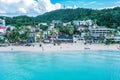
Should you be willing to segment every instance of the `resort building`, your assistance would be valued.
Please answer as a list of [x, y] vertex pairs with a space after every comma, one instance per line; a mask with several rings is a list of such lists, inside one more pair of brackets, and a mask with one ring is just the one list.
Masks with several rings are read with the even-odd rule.
[[48, 28], [48, 30], [50, 30], [54, 29], [54, 25], [50, 25]]
[[80, 25], [83, 25], [92, 26], [93, 24], [92, 20], [87, 20], [85, 21], [80, 21]]
[[0, 39], [3, 39], [3, 36], [6, 32], [5, 20], [0, 19]]
[[79, 35], [73, 35], [73, 43], [84, 43], [85, 42], [84, 38]]
[[51, 25], [55, 25], [53, 26], [58, 25], [63, 25], [63, 22], [59, 20], [53, 20], [51, 24]]
[[0, 34], [5, 33], [5, 28], [6, 30], [5, 24], [5, 20], [0, 19]]
[[77, 31], [82, 31], [86, 29], [86, 27], [84, 26], [79, 26], [77, 29]]
[[60, 43], [58, 42], [63, 43], [61, 42], [65, 43], [67, 42], [68, 43], [72, 43], [73, 41], [73, 36], [65, 35], [59, 35], [57, 39], [54, 41], [56, 42]]
[[74, 20], [73, 23], [74, 25], [79, 26], [80, 26], [80, 21], [78, 20]]
[[120, 37], [114, 37], [114, 41], [116, 42], [120, 42]]
[[5, 26], [1, 26], [0, 24], [0, 35], [3, 34], [5, 34], [6, 30], [6, 27]]
[[104, 27], [100, 26], [102, 27], [98, 26], [94, 27], [96, 26], [91, 27], [93, 28], [89, 28], [90, 33], [91, 37], [92, 38], [90, 38], [92, 43], [102, 43], [106, 40], [104, 39], [108, 39], [114, 37], [113, 33], [111, 32], [114, 32], [114, 29], [112, 29]]
[[78, 26], [82, 25], [91, 26], [93, 25], [93, 21], [91, 20], [84, 20], [82, 21], [78, 20], [74, 20], [73, 23], [74, 25]]
[[101, 27], [96, 27], [98, 28], [93, 28], [89, 29], [90, 31], [90, 33], [93, 37], [93, 35], [97, 35], [100, 36], [101, 35], [106, 37], [106, 36], [110, 34], [110, 32], [114, 30], [114, 29], [107, 28]]
[[66, 22], [68, 23], [63, 23], [63, 26], [71, 25], [71, 22]]

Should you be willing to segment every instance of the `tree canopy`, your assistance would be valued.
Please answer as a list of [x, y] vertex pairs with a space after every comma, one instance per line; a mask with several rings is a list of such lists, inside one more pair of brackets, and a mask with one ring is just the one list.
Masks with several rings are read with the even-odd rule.
[[102, 26], [106, 26], [110, 28], [118, 28], [116, 27], [120, 26], [120, 7], [116, 7], [112, 9], [104, 9], [100, 10], [86, 9], [82, 8], [72, 9], [62, 9], [49, 12], [45, 13], [45, 14], [34, 17], [29, 17], [25, 15], [14, 17], [10, 17], [0, 16], [0, 18], [5, 18], [7, 26], [8, 25], [10, 24], [15, 26], [17, 27], [21, 26], [32, 25], [34, 26], [41, 22], [45, 22], [49, 23], [53, 20], [61, 20], [63, 22], [69, 22], [75, 20], [85, 20], [90, 19], [97, 23], [98, 25]]

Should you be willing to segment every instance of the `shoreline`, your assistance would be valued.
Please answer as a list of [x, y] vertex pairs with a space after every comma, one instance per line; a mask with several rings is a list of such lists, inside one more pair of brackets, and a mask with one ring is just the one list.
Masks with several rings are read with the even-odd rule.
[[39, 44], [35, 44], [34, 46], [12, 46], [0, 47], [0, 52], [4, 52], [15, 51], [20, 51], [35, 52], [39, 52], [54, 51], [74, 51], [89, 50], [118, 50], [119, 52], [120, 48], [120, 47], [118, 47], [119, 44], [106, 45], [102, 44], [90, 44], [92, 45], [88, 44], [84, 45], [85, 44], [75, 43], [65, 43], [67, 44], [63, 43], [59, 45], [49, 44], [42, 44], [42, 46], [39, 46]]

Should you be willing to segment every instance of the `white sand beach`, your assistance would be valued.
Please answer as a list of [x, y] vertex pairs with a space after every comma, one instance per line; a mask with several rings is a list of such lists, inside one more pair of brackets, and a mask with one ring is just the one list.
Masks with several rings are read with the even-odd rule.
[[118, 48], [119, 45], [116, 44], [112, 45], [96, 44], [91, 44], [93, 45], [87, 44], [87, 45], [76, 43], [70, 43], [64, 44], [66, 43], [58, 45], [48, 44], [42, 44], [41, 48], [39, 45], [39, 44], [34, 45], [36, 46], [12, 46], [0, 47], [0, 51], [28, 51], [33, 52], [31, 51], [35, 52], [48, 51], [72, 51], [87, 50], [120, 50], [119, 46]]

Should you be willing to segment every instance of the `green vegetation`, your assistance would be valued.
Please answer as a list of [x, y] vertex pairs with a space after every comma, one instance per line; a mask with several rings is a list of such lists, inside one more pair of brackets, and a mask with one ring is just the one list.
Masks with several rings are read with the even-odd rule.
[[[23, 40], [27, 41], [29, 37], [30, 33], [30, 30], [29, 29], [24, 27], [25, 26], [23, 26], [19, 28], [15, 28], [15, 29], [11, 31], [11, 33], [5, 35], [4, 37], [10, 41], [8, 42], [19, 42]], [[6, 30], [9, 31], [9, 28]]]
[[56, 27], [55, 25], [56, 31], [57, 29], [59, 33], [65, 35], [73, 35], [75, 31], [75, 29], [73, 25], [67, 25], [65, 26], [61, 25], [57, 25]]
[[[42, 42], [44, 39], [46, 35], [44, 35], [44, 31], [48, 31], [47, 37], [54, 38], [58, 35], [68, 35], [73, 36], [71, 35], [77, 34], [81, 35], [81, 33], [85, 33], [84, 38], [84, 39], [86, 43], [90, 41], [91, 37], [90, 31], [88, 27], [90, 26], [82, 25], [85, 26], [85, 29], [81, 30], [78, 30], [79, 26], [73, 24], [73, 21], [76, 20], [87, 20], [91, 19], [93, 22], [93, 24], [98, 24], [100, 26], [104, 26], [106, 27], [115, 29], [114, 31], [110, 31], [108, 36], [115, 35], [113, 36], [118, 36], [120, 33], [118, 30], [117, 32], [117, 27], [119, 27], [120, 25], [120, 14], [119, 16], [120, 11], [120, 7], [115, 7], [117, 8], [109, 9], [98, 10], [88, 9], [79, 8], [75, 9], [62, 9], [49, 12], [42, 15], [41, 15], [34, 17], [30, 17], [23, 15], [24, 16], [10, 17], [0, 16], [1, 19], [5, 19], [6, 23], [6, 25], [12, 25], [16, 27], [12, 30], [10, 30], [9, 26], [6, 30], [7, 33], [8, 31], [8, 34], [4, 35], [5, 40], [0, 40], [1, 44], [2, 43], [6, 40], [7, 40], [12, 43], [12, 42], [16, 43], [14, 42], [18, 43], [22, 41], [28, 42], [32, 39], [34, 41], [38, 42]], [[101, 35], [98, 41], [99, 43], [103, 43], [110, 44], [115, 43], [113, 39], [105, 39], [105, 36]], [[71, 22], [71, 24], [65, 24], [67, 25], [60, 24], [56, 24], [53, 29], [52, 27], [51, 29], [50, 24], [52, 21], [53, 20], [59, 20], [65, 23], [67, 22]], [[35, 29], [35, 30], [30, 29], [26, 27], [24, 27], [29, 25], [34, 27], [31, 27]], [[39, 23], [47, 23], [47, 25], [41, 24], [39, 26]], [[31, 36], [32, 33], [35, 36]], [[96, 42], [94, 39], [93, 42]]]
[[[57, 10], [43, 14], [44, 15], [40, 15], [36, 17], [21, 16], [13, 17], [7, 17], [5, 18], [7, 25], [9, 24], [13, 25], [17, 27], [21, 26], [32, 25], [34, 26], [40, 22], [45, 22], [49, 23], [53, 20], [60, 20], [64, 22], [67, 22], [75, 20], [85, 20], [90, 19], [94, 21], [94, 23], [96, 23], [101, 26], [106, 26], [110, 28], [118, 28], [116, 27], [120, 26], [120, 14], [119, 16], [120, 11], [120, 7], [115, 7], [117, 8], [109, 9], [98, 10], [88, 9], [79, 8], [75, 9], [63, 9]], [[1, 16], [0, 18], [4, 18], [4, 16]]]

